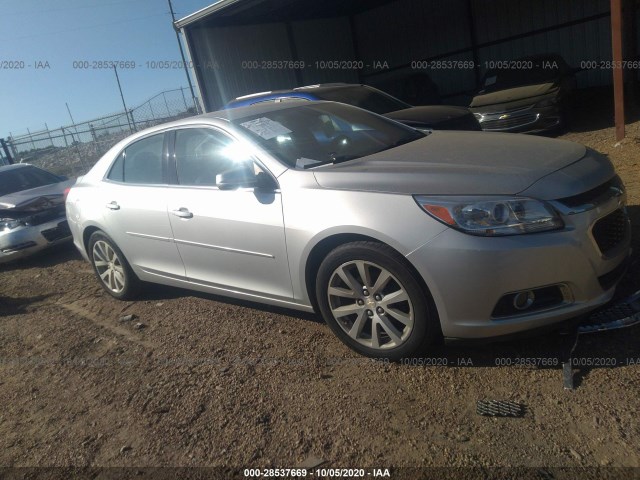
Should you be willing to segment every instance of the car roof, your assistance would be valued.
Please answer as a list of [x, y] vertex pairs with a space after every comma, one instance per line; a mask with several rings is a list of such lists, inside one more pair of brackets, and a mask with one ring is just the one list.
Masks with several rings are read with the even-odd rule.
[[[285, 103], [265, 102], [228, 109], [223, 109], [216, 111], [198, 115], [183, 118], [169, 122], [152, 126], [139, 131], [125, 138], [111, 148], [118, 151], [127, 145], [147, 135], [158, 133], [166, 130], [180, 128], [191, 125], [197, 125], [203, 123], [211, 123], [215, 124], [220, 122], [225, 123], [233, 122], [254, 116], [301, 106], [301, 102], [289, 102]], [[322, 100], [323, 101], [304, 101], [305, 106], [317, 104], [330, 103], [336, 103]]]
[[[223, 109], [218, 111], [205, 114], [198, 116], [201, 118], [213, 118], [231, 121], [236, 121], [243, 118], [297, 107], [302, 105], [300, 102], [288, 102], [284, 103], [268, 102], [263, 103], [258, 103], [250, 105], [241, 106], [231, 109]], [[327, 103], [335, 103], [323, 100], [319, 100], [317, 101], [306, 101], [302, 104], [306, 106]]]
[[309, 93], [326, 91], [352, 87], [362, 87], [367, 85], [360, 84], [338, 83], [326, 83], [324, 84], [315, 84], [287, 89], [283, 89], [261, 92], [238, 97], [233, 100], [240, 100], [269, 95], [273, 94], [296, 93], [308, 92]]
[[308, 98], [312, 98], [316, 94], [348, 88], [360, 87], [371, 88], [370, 86], [362, 84], [336, 83], [327, 83], [323, 84], [316, 84], [299, 87], [254, 93], [238, 97], [227, 103], [227, 106], [231, 106], [244, 103], [249, 101], [256, 100], [274, 98], [281, 96], [290, 96], [299, 95]]
[[19, 163], [20, 164], [1, 165], [0, 168], [0, 173], [12, 170], [29, 167], [33, 167], [32, 165]]

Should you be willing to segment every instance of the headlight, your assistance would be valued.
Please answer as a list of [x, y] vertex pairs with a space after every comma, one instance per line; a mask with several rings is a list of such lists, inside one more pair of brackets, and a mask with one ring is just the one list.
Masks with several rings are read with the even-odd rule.
[[24, 224], [21, 220], [17, 220], [9, 218], [0, 218], [0, 231], [3, 230], [11, 230], [20, 226]]
[[555, 106], [558, 102], [557, 97], [553, 97], [541, 101], [535, 104], [535, 107], [540, 108]]
[[469, 234], [485, 236], [491, 236], [512, 235], [539, 232], [563, 228], [564, 223], [552, 207], [544, 202], [530, 198], [496, 197], [479, 198], [475, 197], [443, 197], [413, 196], [420, 207], [437, 220], [451, 227]]

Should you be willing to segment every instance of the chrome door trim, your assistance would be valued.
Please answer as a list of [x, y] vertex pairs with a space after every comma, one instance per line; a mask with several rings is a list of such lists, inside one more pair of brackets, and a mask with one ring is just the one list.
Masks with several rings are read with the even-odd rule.
[[270, 254], [250, 251], [238, 249], [233, 248], [201, 243], [178, 239], [174, 239], [175, 243], [180, 244], [195, 246], [217, 250], [248, 255], [274, 259], [276, 257]]
[[129, 235], [142, 238], [153, 239], [165, 242], [170, 242], [174, 241], [171, 238], [140, 233], [127, 231], [126, 234]]

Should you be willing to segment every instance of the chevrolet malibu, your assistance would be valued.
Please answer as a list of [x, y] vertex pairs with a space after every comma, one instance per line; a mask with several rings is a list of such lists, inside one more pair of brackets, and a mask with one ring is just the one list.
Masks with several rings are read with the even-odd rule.
[[319, 311], [340, 340], [358, 352], [373, 357], [397, 359], [420, 352], [438, 338], [487, 340], [558, 326], [590, 311], [610, 300], [630, 252], [630, 229], [625, 207], [625, 190], [607, 157], [575, 143], [520, 135], [479, 132], [420, 131], [355, 107], [329, 101], [261, 104], [197, 116], [143, 130], [116, 145], [70, 190], [65, 207], [76, 247], [91, 264], [102, 287], [115, 298], [132, 299], [143, 282], [160, 283], [306, 311]]
[[51, 173], [28, 164], [0, 165], [0, 264], [19, 259], [61, 243], [72, 240], [65, 216], [65, 196], [74, 181]]

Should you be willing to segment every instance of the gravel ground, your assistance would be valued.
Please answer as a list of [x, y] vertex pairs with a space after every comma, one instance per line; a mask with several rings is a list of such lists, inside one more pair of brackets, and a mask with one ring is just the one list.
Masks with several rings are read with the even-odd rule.
[[[428, 361], [439, 365], [384, 364], [358, 357], [343, 346], [316, 316], [162, 287], [151, 287], [138, 302], [118, 302], [102, 292], [89, 266], [70, 245], [0, 269], [0, 442], [0, 466], [25, 467], [290, 467], [309, 465], [358, 468], [379, 467], [600, 467], [600, 475], [622, 476], [614, 467], [640, 467], [639, 417], [640, 328], [581, 337], [574, 357], [584, 365], [575, 369], [577, 390], [564, 391], [559, 360], [571, 345], [571, 337], [555, 334], [530, 340], [483, 347], [435, 347]], [[584, 143], [610, 155], [628, 188], [636, 252], [640, 251], [640, 124], [630, 124], [626, 141], [614, 143], [612, 127], [582, 132], [579, 122], [563, 138]], [[523, 418], [488, 418], [475, 414], [477, 399], [513, 400], [527, 406]], [[640, 289], [640, 267], [636, 261], [621, 285], [618, 297]], [[556, 366], [513, 365], [521, 358], [549, 358]], [[540, 478], [553, 478], [548, 471], [534, 470]]]

